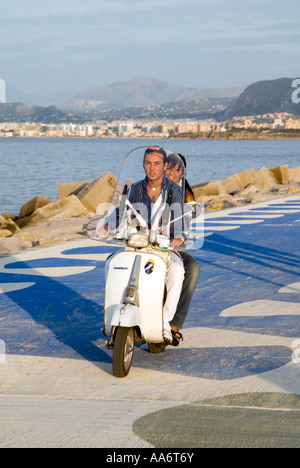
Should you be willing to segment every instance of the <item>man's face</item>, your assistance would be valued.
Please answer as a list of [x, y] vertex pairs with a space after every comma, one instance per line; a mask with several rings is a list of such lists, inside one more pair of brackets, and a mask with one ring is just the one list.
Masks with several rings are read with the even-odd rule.
[[165, 167], [166, 166], [164, 163], [163, 157], [160, 153], [147, 153], [144, 159], [144, 169], [148, 180], [153, 182], [157, 181], [158, 182], [163, 180]]

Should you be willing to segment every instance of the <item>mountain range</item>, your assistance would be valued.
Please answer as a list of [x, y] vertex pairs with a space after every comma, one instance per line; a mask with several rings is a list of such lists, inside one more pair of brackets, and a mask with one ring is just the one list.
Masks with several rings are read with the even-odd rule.
[[135, 76], [132, 80], [120, 81], [107, 85], [98, 85], [81, 92], [74, 95], [69, 92], [60, 92], [48, 94], [41, 96], [23, 92], [7, 84], [7, 102], [21, 102], [29, 106], [41, 106], [45, 107], [53, 105], [62, 110], [82, 111], [93, 110], [111, 110], [128, 108], [140, 106], [144, 107], [157, 105], [178, 100], [205, 98], [229, 98], [238, 97], [245, 87], [232, 87], [212, 89], [199, 89], [186, 87], [170, 83], [149, 77]]
[[169, 102], [205, 98], [230, 98], [239, 96], [245, 88], [240, 87], [213, 89], [199, 89], [189, 88], [152, 78], [140, 76], [136, 76], [132, 80], [126, 81], [121, 81], [105, 86], [96, 86], [76, 95], [62, 103], [59, 107], [64, 110], [80, 111], [85, 110], [109, 110], [122, 109], [134, 107], [143, 107], [161, 105]]
[[285, 112], [297, 115], [300, 115], [300, 104], [293, 103], [292, 96], [294, 89], [291, 85], [295, 79], [287, 78], [281, 78], [281, 79], [262, 81], [257, 82], [248, 86], [240, 96], [230, 104], [226, 110], [219, 115], [223, 120], [230, 119], [235, 116], [242, 116], [266, 114], [266, 113]]
[[28, 121], [50, 123], [68, 122], [81, 123], [96, 120], [155, 119], [166, 119], [195, 118], [199, 119], [214, 118], [220, 121], [230, 119], [235, 116], [242, 116], [281, 112], [288, 112], [300, 116], [300, 104], [293, 103], [292, 98], [293, 89], [292, 84], [295, 79], [285, 78], [258, 82], [246, 87], [211, 89], [199, 89], [187, 88], [151, 78], [137, 76], [129, 81], [117, 82], [111, 85], [94, 87], [67, 99], [60, 104], [52, 105], [47, 107], [39, 106], [30, 106], [20, 102], [5, 104], [0, 104], [0, 122], [16, 121], [23, 122]]

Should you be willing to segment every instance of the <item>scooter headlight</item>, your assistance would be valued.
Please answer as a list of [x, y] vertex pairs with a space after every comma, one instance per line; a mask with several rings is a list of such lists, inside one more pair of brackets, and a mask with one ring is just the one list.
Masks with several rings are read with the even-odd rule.
[[131, 234], [128, 239], [128, 244], [130, 247], [137, 248], [144, 248], [148, 247], [149, 243], [148, 235], [141, 234], [137, 233], [133, 234]]

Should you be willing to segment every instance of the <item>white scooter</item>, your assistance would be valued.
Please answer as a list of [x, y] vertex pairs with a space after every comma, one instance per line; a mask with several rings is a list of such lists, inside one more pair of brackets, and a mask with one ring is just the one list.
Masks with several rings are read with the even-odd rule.
[[[116, 377], [124, 377], [128, 375], [133, 359], [135, 343], [148, 343], [149, 351], [154, 354], [163, 352], [167, 345], [164, 340], [163, 309], [165, 297], [166, 267], [165, 259], [170, 250], [175, 250], [170, 241], [170, 237], [164, 233], [169, 231], [169, 226], [167, 222], [162, 230], [161, 220], [165, 213], [165, 204], [160, 207], [149, 231], [148, 224], [127, 198], [128, 180], [123, 183], [120, 175], [110, 209], [105, 216], [94, 218], [89, 224], [87, 230], [89, 237], [95, 240], [100, 240], [110, 245], [123, 246], [123, 250], [111, 255], [107, 263], [104, 311], [104, 325], [102, 332], [109, 339], [105, 342], [107, 348], [113, 350], [113, 372]], [[139, 181], [145, 177], [144, 171], [137, 171], [142, 168], [145, 146], [129, 152], [130, 164]], [[115, 230], [105, 235], [99, 236], [99, 231], [107, 222], [114, 212], [116, 206], [118, 206], [119, 223]], [[191, 202], [186, 213], [181, 215], [188, 217], [190, 221], [196, 218], [200, 219], [201, 215], [198, 204]], [[191, 235], [191, 239], [187, 240], [183, 248], [191, 246], [196, 237]], [[180, 341], [173, 339], [172, 345], [177, 347]], [[126, 173], [123, 163], [122, 171]], [[128, 164], [128, 155], [125, 159]], [[135, 226], [132, 224], [133, 217]], [[167, 154], [171, 151], [165, 150]]]

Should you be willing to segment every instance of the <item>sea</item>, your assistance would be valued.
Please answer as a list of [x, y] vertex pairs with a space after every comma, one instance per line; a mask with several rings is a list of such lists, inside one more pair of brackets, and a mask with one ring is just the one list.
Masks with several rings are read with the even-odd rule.
[[128, 152], [137, 147], [159, 145], [184, 155], [187, 161], [187, 181], [193, 185], [227, 177], [243, 170], [252, 168], [256, 170], [263, 166], [270, 168], [280, 165], [287, 164], [291, 167], [300, 166], [300, 140], [204, 140], [170, 139], [162, 140], [140, 139], [100, 139], [60, 138], [56, 139], [38, 138], [0, 138], [0, 213], [8, 213], [18, 215], [21, 206], [26, 202], [37, 195], [42, 195], [53, 200], [58, 200], [58, 184], [63, 183], [85, 180], [93, 181], [109, 170], [118, 176], [122, 162]]

